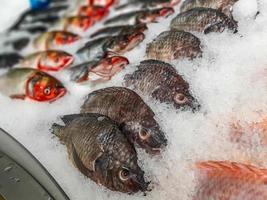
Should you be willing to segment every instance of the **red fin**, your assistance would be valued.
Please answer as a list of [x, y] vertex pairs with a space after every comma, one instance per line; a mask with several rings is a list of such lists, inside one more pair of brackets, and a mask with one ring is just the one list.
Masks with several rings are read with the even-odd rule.
[[20, 99], [24, 100], [26, 97], [26, 95], [20, 94], [14, 94], [16, 95], [11, 95], [10, 98], [15, 99]]

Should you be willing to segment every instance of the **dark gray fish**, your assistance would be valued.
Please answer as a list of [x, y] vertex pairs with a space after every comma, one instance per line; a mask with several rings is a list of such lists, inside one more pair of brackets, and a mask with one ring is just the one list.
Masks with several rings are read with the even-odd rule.
[[137, 67], [138, 68], [133, 74], [129, 74], [124, 77], [126, 87], [132, 86], [135, 90], [144, 94], [144, 95], [148, 95], [162, 102], [174, 105], [176, 109], [190, 107], [194, 109], [199, 107], [194, 99], [190, 93], [189, 84], [184, 80], [182, 76], [178, 74], [174, 68], [169, 64], [161, 61], [155, 60], [145, 60], [140, 63]]
[[171, 29], [175, 29], [176, 30], [192, 32], [193, 31], [206, 33], [213, 32], [222, 32], [226, 29], [231, 30], [234, 32], [237, 32], [237, 25], [235, 21], [227, 16], [221, 12], [217, 10], [209, 8], [195, 8], [190, 10], [189, 10], [179, 14], [172, 20], [170, 25]]
[[157, 22], [158, 18], [162, 18], [160, 17], [166, 18], [174, 13], [174, 9], [170, 7], [164, 7], [162, 8], [149, 10], [149, 9], [142, 10], [129, 12], [124, 14], [118, 15], [109, 19], [105, 21], [105, 24], [110, 24], [127, 25], [131, 24], [132, 25], [140, 23], [146, 23]]
[[184, 12], [191, 9], [198, 7], [211, 8], [216, 9], [222, 12], [228, 16], [230, 17], [232, 16], [231, 11], [232, 13], [232, 9], [233, 5], [239, 0], [185, 0], [182, 5], [180, 11], [183, 12]]
[[70, 159], [77, 168], [85, 175], [95, 182], [104, 186], [111, 190], [131, 194], [140, 191], [147, 191], [148, 184], [144, 179], [144, 173], [138, 165], [136, 152], [133, 146], [129, 143], [127, 139], [122, 133], [115, 122], [103, 115], [97, 114], [76, 114], [72, 115], [63, 116], [62, 119], [65, 125], [63, 126], [56, 124], [52, 125], [53, 132], [67, 148]]
[[6, 68], [11, 67], [19, 63], [23, 58], [22, 56], [17, 53], [13, 52], [11, 53], [6, 53], [0, 54], [0, 68]]
[[27, 47], [30, 41], [31, 40], [27, 37], [23, 37], [21, 38], [16, 39], [12, 40], [9, 40], [4, 43], [5, 46], [11, 46], [14, 50], [19, 51], [23, 50], [26, 46]]
[[140, 96], [133, 91], [129, 89], [121, 87], [109, 87], [111, 88], [106, 88], [95, 91], [89, 94], [86, 100], [81, 108], [81, 113], [97, 113], [105, 115], [109, 117], [113, 120], [117, 122], [131, 143], [137, 144], [142, 148], [143, 148], [150, 153], [159, 153], [160, 149], [167, 145], [167, 141], [165, 135], [160, 129], [159, 125], [154, 118], [155, 114], [145, 103]]
[[191, 59], [201, 55], [200, 41], [197, 37], [190, 33], [182, 31], [170, 30], [172, 31], [167, 31], [163, 32], [156, 38], [150, 43], [147, 45], [146, 52], [146, 56], [151, 59], [161, 60], [166, 61], [177, 59], [185, 58], [189, 58]]
[[145, 24], [139, 24], [135, 25], [131, 25], [115, 26], [107, 27], [100, 29], [91, 35], [91, 38], [101, 36], [101, 37], [112, 36], [123, 35], [132, 33], [141, 32], [143, 33], [146, 29], [147, 31], [147, 25]]

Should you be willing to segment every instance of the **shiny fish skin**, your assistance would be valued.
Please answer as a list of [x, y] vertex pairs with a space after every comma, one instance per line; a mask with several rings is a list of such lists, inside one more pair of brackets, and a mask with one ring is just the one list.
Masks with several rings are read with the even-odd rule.
[[228, 16], [231, 17], [231, 13], [232, 7], [238, 0], [185, 0], [182, 5], [180, 11], [183, 12], [197, 7], [210, 8], [216, 9], [222, 12]]
[[232, 30], [233, 32], [237, 32], [237, 25], [235, 21], [219, 11], [214, 9], [208, 8], [195, 8], [179, 14], [172, 20], [170, 25], [171, 29], [173, 29], [183, 31], [192, 32], [196, 31], [197, 32], [207, 33], [212, 32], [222, 32], [226, 29]]
[[[137, 164], [137, 155], [134, 147], [130, 144], [125, 136], [121, 132], [114, 121], [105, 116], [97, 114], [76, 114], [72, 115], [63, 116], [62, 119], [65, 125], [63, 126], [57, 124], [53, 124], [52, 129], [53, 133], [58, 136], [61, 142], [66, 145], [70, 159], [77, 168], [85, 175], [98, 184], [102, 185], [111, 190], [131, 194], [140, 191], [140, 190], [146, 192], [148, 184], [144, 179], [144, 173]], [[123, 176], [123, 180], [121, 177], [121, 173], [126, 171], [128, 176]]]
[[81, 108], [81, 113], [97, 113], [105, 115], [109, 117], [113, 120], [117, 122], [122, 129], [124, 133], [132, 143], [136, 144], [150, 153], [158, 153], [167, 143], [165, 135], [160, 129], [158, 124], [154, 118], [155, 114], [135, 92], [129, 89], [121, 87], [111, 87], [93, 91], [95, 92], [90, 93]]
[[161, 102], [166, 102], [164, 103], [172, 104], [176, 109], [183, 108], [191, 107], [192, 108], [197, 108], [198, 106], [189, 91], [189, 85], [176, 71], [170, 64], [161, 61], [153, 60], [146, 60], [139, 63], [141, 64], [137, 66], [137, 70], [133, 74], [129, 74], [124, 77], [126, 87], [133, 87], [135, 90], [147, 95], [151, 96]]
[[253, 166], [240, 163], [236, 163], [227, 161], [210, 161], [206, 162], [201, 162], [196, 165], [197, 170], [198, 184], [196, 188], [196, 192], [192, 200], [206, 200], [210, 199], [215, 200], [267, 200], [267, 170], [258, 168]]
[[192, 59], [196, 57], [201, 55], [200, 41], [197, 37], [190, 33], [182, 31], [170, 30], [172, 31], [167, 31], [163, 32], [158, 36], [152, 42], [147, 45], [146, 50], [146, 54], [147, 58], [152, 59], [167, 61], [173, 60], [176, 59], [188, 58]]

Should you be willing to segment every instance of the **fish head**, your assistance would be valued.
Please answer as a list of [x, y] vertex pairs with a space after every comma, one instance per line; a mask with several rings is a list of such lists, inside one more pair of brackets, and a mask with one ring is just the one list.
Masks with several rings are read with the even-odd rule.
[[160, 153], [161, 149], [163, 149], [167, 144], [167, 140], [165, 136], [165, 134], [160, 128], [158, 124], [153, 117], [145, 117], [147, 118], [140, 119], [136, 119], [136, 121], [128, 122], [130, 123], [125, 123], [125, 127], [123, 127], [123, 131], [127, 133], [128, 139], [133, 143], [137, 143], [141, 148], [145, 149], [148, 153], [152, 154], [156, 154]]
[[56, 46], [67, 45], [75, 42], [81, 38], [79, 35], [69, 32], [63, 31], [58, 31], [60, 32], [55, 32], [53, 39], [52, 37], [53, 42], [55, 45]]
[[65, 95], [67, 91], [60, 81], [53, 77], [43, 72], [39, 71], [33, 75], [33, 76], [28, 79], [26, 86], [26, 93], [27, 97], [36, 101], [45, 102], [45, 101], [52, 102]]
[[112, 177], [113, 186], [115, 190], [130, 194], [136, 193], [136, 192], [140, 191], [144, 192], [148, 191], [149, 182], [146, 182], [144, 178], [144, 173], [136, 163], [135, 165], [137, 166], [131, 167], [126, 165], [120, 166], [113, 168]]
[[71, 18], [70, 23], [70, 25], [76, 30], [82, 31], [86, 31], [88, 28], [92, 26], [94, 22], [93, 21], [91, 17], [83, 16], [78, 16]]
[[146, 12], [144, 12], [137, 17], [137, 21], [140, 23], [146, 23], [157, 22], [157, 19], [160, 17], [166, 18], [174, 13], [174, 9], [170, 7], [165, 7], [163, 8], [162, 8]]
[[129, 34], [119, 36], [114, 39], [109, 41], [104, 47], [104, 49], [105, 49], [112, 52], [120, 53], [124, 53], [131, 50], [144, 40], [145, 36], [143, 33], [138, 33], [139, 32], [135, 33]]
[[90, 5], [88, 6], [84, 5], [86, 6], [81, 6], [78, 12], [78, 16], [87, 16], [92, 18], [96, 21], [99, 21], [100, 20], [109, 13], [109, 11], [103, 7], [101, 6], [94, 6]]
[[42, 70], [43, 71], [58, 71], [72, 64], [74, 60], [74, 57], [71, 55], [63, 51], [46, 51], [40, 59], [38, 63], [38, 69]]

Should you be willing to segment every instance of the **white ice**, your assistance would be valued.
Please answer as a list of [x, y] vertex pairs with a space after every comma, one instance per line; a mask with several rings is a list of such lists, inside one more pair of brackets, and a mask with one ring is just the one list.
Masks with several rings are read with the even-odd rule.
[[[131, 196], [109, 191], [97, 185], [89, 179], [83, 176], [69, 161], [65, 147], [59, 143], [57, 139], [51, 135], [49, 130], [52, 123], [60, 121], [59, 116], [64, 114], [77, 113], [85, 95], [96, 88], [89, 86], [80, 86], [69, 82], [65, 73], [54, 74], [64, 82], [69, 92], [65, 97], [52, 104], [43, 104], [29, 101], [12, 100], [0, 95], [0, 126], [6, 130], [29, 149], [56, 179], [72, 200], [85, 200], [89, 199], [100, 200], [146, 200], [175, 200], [179, 199], [190, 200], [196, 183], [194, 173], [194, 164], [199, 161], [214, 160], [227, 160], [246, 163], [251, 163], [257, 166], [267, 168], [266, 155], [267, 151], [265, 147], [258, 145], [258, 135], [250, 136], [254, 142], [251, 146], [232, 142], [229, 136], [229, 123], [235, 118], [245, 122], [257, 121], [263, 116], [267, 116], [267, 70], [267, 0], [240, 0], [234, 7], [234, 17], [238, 20], [239, 30], [238, 35], [225, 32], [221, 34], [217, 33], [207, 35], [195, 34], [202, 40], [203, 57], [192, 61], [184, 60], [173, 63], [178, 72], [189, 82], [192, 92], [198, 99], [202, 106], [200, 111], [195, 113], [187, 111], [177, 111], [170, 107], [160, 104], [146, 96], [142, 96], [155, 112], [157, 119], [168, 137], [169, 143], [167, 148], [161, 156], [151, 157], [138, 149], [140, 164], [146, 173], [146, 178], [152, 181], [153, 190], [144, 197], [141, 193]], [[169, 22], [175, 15], [173, 16], [158, 23], [149, 25], [149, 30], [146, 34], [146, 39], [139, 47], [126, 54], [132, 64], [137, 64], [145, 58], [145, 45], [163, 31], [168, 29]], [[17, 17], [18, 12], [10, 11], [16, 9], [21, 9], [20, 4], [15, 6], [9, 3], [16, 0], [5, 1], [0, 10], [1, 28], [9, 26], [11, 18]], [[125, 71], [115, 77], [109, 83], [96, 86], [98, 88], [122, 84], [123, 75], [134, 70], [134, 65], [129, 65]], [[254, 19], [258, 9], [261, 13]], [[176, 8], [176, 14], [180, 8]], [[93, 29], [97, 29], [99, 25]]]

